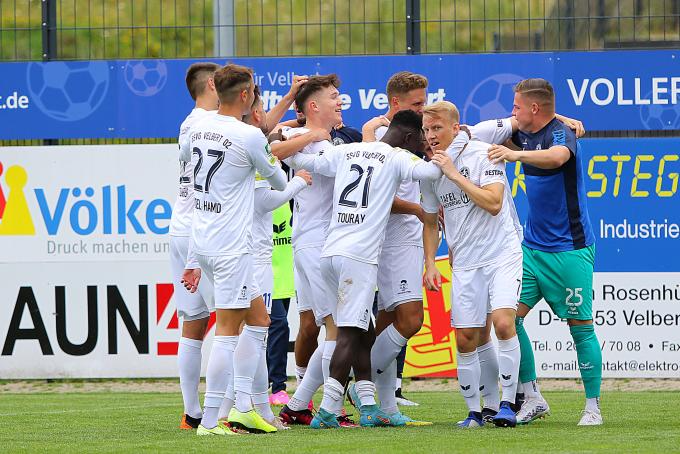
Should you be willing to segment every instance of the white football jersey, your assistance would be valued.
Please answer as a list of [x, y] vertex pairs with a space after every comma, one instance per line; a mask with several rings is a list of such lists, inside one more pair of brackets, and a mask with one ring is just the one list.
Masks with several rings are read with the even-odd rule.
[[400, 182], [412, 178], [414, 169], [418, 164], [427, 165], [420, 158], [405, 150], [394, 148], [383, 142], [357, 143], [341, 145], [324, 150], [318, 156], [294, 155], [292, 162], [293, 167], [301, 167], [326, 175], [335, 175], [335, 182], [332, 200], [332, 216], [322, 256], [343, 256], [367, 263], [376, 264], [381, 250], [385, 232], [385, 228], [393, 201]]
[[195, 179], [194, 183], [195, 207], [192, 225], [192, 248], [194, 253], [207, 256], [233, 256], [251, 252], [255, 177], [256, 170], [278, 190], [285, 189], [286, 178], [271, 152], [267, 141], [260, 129], [242, 122], [231, 116], [215, 115], [203, 118], [190, 130], [190, 145], [192, 152], [192, 163], [195, 168]]
[[[384, 247], [408, 245], [422, 246], [422, 224], [418, 218], [412, 215], [404, 214], [390, 214], [385, 233]], [[410, 180], [400, 182], [396, 197], [409, 202], [420, 203], [420, 187], [418, 181]], [[376, 140], [379, 141], [383, 138], [388, 129], [386, 126], [380, 126], [375, 131]]]
[[[312, 247], [322, 247], [325, 241], [331, 217], [334, 178], [312, 172], [312, 185], [297, 195], [294, 202], [292, 233], [292, 246], [296, 250]], [[315, 155], [320, 151], [333, 146], [331, 142], [325, 140], [312, 143], [303, 148], [300, 153]], [[308, 128], [292, 128], [284, 131], [285, 138], [309, 132]]]
[[494, 183], [501, 183], [505, 185], [503, 204], [500, 213], [494, 216], [474, 203], [465, 192], [445, 176], [431, 184], [423, 182], [421, 186], [423, 193], [423, 209], [429, 213], [437, 213], [440, 204], [444, 209], [445, 231], [446, 240], [453, 257], [453, 270], [461, 270], [477, 268], [494, 262], [510, 254], [521, 253], [521, 237], [515, 226], [519, 223], [513, 218], [516, 214], [505, 174], [505, 164], [493, 164], [488, 158], [489, 144], [472, 139], [463, 151], [453, 150], [451, 146], [447, 151], [459, 172], [477, 186], [481, 187]]
[[191, 224], [195, 202], [194, 202], [193, 179], [193, 167], [191, 163], [191, 156], [189, 146], [189, 132], [192, 126], [199, 120], [209, 114], [215, 114], [217, 111], [208, 111], [201, 108], [194, 108], [181, 125], [178, 141], [180, 152], [180, 158], [179, 163], [180, 167], [179, 188], [178, 195], [174, 204], [169, 229], [169, 234], [173, 236], [190, 236], [191, 232]]
[[266, 180], [256, 173], [254, 204], [253, 229], [253, 255], [255, 264], [272, 264], [273, 240], [273, 210], [288, 202], [293, 197], [308, 187], [305, 181], [300, 177], [294, 177], [287, 185], [285, 191], [272, 191], [271, 186]]
[[490, 144], [502, 144], [511, 137], [513, 133], [511, 119], [506, 117], [505, 119], [487, 120], [470, 127], [470, 131], [472, 134], [472, 138]]

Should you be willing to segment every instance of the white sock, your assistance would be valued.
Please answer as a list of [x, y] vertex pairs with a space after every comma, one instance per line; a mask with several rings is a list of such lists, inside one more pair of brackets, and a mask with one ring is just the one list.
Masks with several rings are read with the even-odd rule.
[[521, 357], [520, 344], [517, 335], [507, 340], [499, 340], [499, 365], [500, 381], [502, 388], [502, 401], [514, 403], [517, 387], [519, 372], [519, 366]]
[[493, 341], [489, 341], [488, 343], [477, 348], [481, 372], [480, 379], [480, 391], [483, 402], [483, 407], [492, 409], [498, 412], [500, 403], [498, 379], [499, 375], [499, 368], [498, 355]]
[[254, 379], [252, 387], [252, 401], [255, 409], [258, 414], [267, 421], [273, 421], [275, 417], [270, 406], [268, 393], [269, 385], [266, 351], [266, 344], [263, 343], [258, 367]]
[[336, 341], [328, 341], [328, 340], [323, 343], [322, 366], [322, 370], [324, 381], [325, 382], [330, 375], [330, 364], [332, 356], [336, 346]]
[[314, 352], [309, 361], [304, 377], [297, 388], [293, 396], [290, 400], [288, 406], [291, 410], [300, 411], [307, 409], [308, 405], [314, 394], [324, 383], [322, 367], [323, 344], [320, 344]]
[[586, 404], [585, 409], [588, 410], [599, 413], [600, 411], [599, 401], [599, 397], [597, 398], [587, 398], [586, 400]]
[[269, 328], [263, 327], [245, 325], [244, 329], [239, 337], [239, 341], [234, 354], [234, 376], [235, 406], [239, 412], [246, 412], [252, 410], [252, 403], [251, 401], [253, 381], [259, 364], [259, 360], [262, 353], [262, 346], [266, 340], [266, 335]]
[[397, 377], [395, 381], [395, 390], [398, 389], [400, 389], [402, 386], [402, 379], [401, 377]]
[[408, 340], [399, 333], [392, 323], [378, 335], [371, 350], [371, 363], [372, 371], [385, 370], [399, 354], [406, 344]]
[[233, 385], [233, 370], [229, 380], [230, 380], [221, 406], [218, 413], [218, 419], [224, 419], [228, 417], [229, 413], [233, 407], [235, 401]]
[[399, 411], [397, 405], [395, 393], [395, 381], [397, 369], [397, 362], [395, 358], [381, 374], [377, 374], [374, 368], [373, 379], [380, 402], [380, 408], [389, 415], [391, 415]]
[[235, 349], [238, 342], [238, 336], [215, 336], [213, 342], [211, 351], [207, 366], [206, 377], [206, 390], [204, 400], [204, 412], [202, 420], [202, 425], [207, 428], [212, 428], [216, 426], [217, 422], [219, 409], [223, 401], [230, 377], [229, 372], [233, 368], [234, 354]]
[[331, 413], [336, 414], [341, 410], [344, 397], [344, 389], [343, 385], [333, 378], [329, 377], [324, 386], [323, 398], [320, 407]]
[[306, 372], [307, 368], [308, 367], [304, 367], [296, 365], [295, 368], [296, 383], [298, 387], [299, 386]]
[[536, 380], [533, 380], [528, 382], [522, 383], [522, 388], [524, 392], [526, 399], [531, 398], [542, 398], [538, 384]]
[[376, 405], [375, 397], [375, 393], [376, 389], [375, 385], [372, 381], [366, 380], [361, 380], [356, 382], [355, 387], [357, 393], [362, 405], [362, 407], [368, 405]]
[[180, 385], [182, 393], [184, 405], [184, 412], [193, 418], [202, 418], [202, 411], [200, 405], [198, 393], [198, 389], [200, 378], [202, 355], [201, 349], [203, 341], [182, 337], [179, 339], [178, 354], [178, 362]]
[[457, 363], [458, 379], [461, 393], [463, 396], [470, 411], [481, 412], [480, 400], [479, 383], [481, 373], [477, 350], [467, 353], [457, 353]]

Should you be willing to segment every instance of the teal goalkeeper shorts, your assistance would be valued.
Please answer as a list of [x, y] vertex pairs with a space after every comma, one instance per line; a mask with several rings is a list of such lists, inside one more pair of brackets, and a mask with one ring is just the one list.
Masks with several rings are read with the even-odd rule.
[[577, 250], [551, 253], [529, 248], [523, 245], [523, 278], [520, 302], [532, 309], [541, 299], [545, 299], [555, 315], [563, 319], [592, 320], [592, 295], [593, 273], [595, 249], [594, 245]]

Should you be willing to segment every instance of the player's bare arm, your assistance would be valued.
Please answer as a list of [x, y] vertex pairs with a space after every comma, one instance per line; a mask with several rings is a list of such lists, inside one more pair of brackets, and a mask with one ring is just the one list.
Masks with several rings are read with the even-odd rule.
[[399, 198], [395, 196], [391, 210], [391, 213], [396, 214], [404, 214], [413, 215], [417, 217], [422, 223], [423, 221], [424, 212], [421, 206], [417, 203], [410, 202]]
[[311, 143], [324, 140], [331, 140], [330, 132], [320, 128], [317, 128], [306, 133], [294, 136], [284, 141], [273, 143], [271, 144], [272, 152], [279, 160], [282, 160], [288, 158], [298, 152]]
[[504, 161], [513, 162], [519, 161], [525, 164], [529, 164], [542, 169], [552, 169], [559, 168], [569, 160], [571, 156], [571, 152], [567, 147], [559, 145], [553, 146], [546, 150], [513, 150], [503, 145], [492, 145], [489, 149], [488, 154], [490, 161], [494, 163], [500, 163]]
[[296, 95], [302, 85], [306, 83], [309, 77], [305, 75], [295, 75], [293, 78], [293, 82], [288, 93], [266, 114], [267, 118], [267, 124], [272, 125], [277, 125], [277, 124], [285, 114], [293, 103]]
[[423, 218], [423, 241], [425, 261], [425, 272], [424, 277], [425, 287], [429, 290], [433, 290], [438, 291], [441, 287], [441, 275], [435, 264], [435, 258], [437, 249], [439, 245], [438, 213], [424, 213]]
[[433, 158], [433, 162], [440, 167], [445, 176], [452, 181], [465, 192], [476, 205], [490, 213], [493, 217], [501, 211], [503, 199], [504, 183], [494, 183], [481, 187], [477, 186], [461, 174], [455, 166], [446, 152], [437, 150]]
[[390, 121], [383, 115], [373, 118], [365, 123], [362, 128], [362, 132], [363, 142], [372, 142], [376, 141], [375, 130], [382, 126], [389, 126]]
[[555, 117], [564, 124], [571, 129], [575, 131], [576, 137], [578, 138], [582, 137], [585, 133], [585, 128], [583, 124], [580, 120], [570, 118], [556, 113]]

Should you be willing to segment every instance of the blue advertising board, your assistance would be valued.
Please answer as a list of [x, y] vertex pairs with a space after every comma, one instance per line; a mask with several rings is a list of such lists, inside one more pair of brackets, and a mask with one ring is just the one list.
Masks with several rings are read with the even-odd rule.
[[[680, 195], [678, 188], [680, 173], [680, 138], [653, 138], [647, 139], [589, 139], [581, 140], [588, 209], [596, 240], [596, 257], [595, 270], [601, 272], [680, 272]], [[527, 203], [521, 166], [514, 163], [507, 163], [510, 183], [520, 219], [526, 221]]]
[[[678, 64], [680, 51], [654, 51], [559, 52], [500, 54], [270, 58], [240, 58], [231, 60], [254, 68], [257, 83], [261, 86], [266, 109], [271, 108], [289, 88], [293, 74], [317, 74], [336, 73], [341, 77], [345, 104], [344, 117], [346, 124], [357, 127], [368, 119], [385, 111], [388, 99], [384, 93], [387, 78], [396, 71], [408, 70], [425, 74], [429, 80], [429, 102], [444, 99], [454, 102], [459, 108], [464, 123], [511, 115], [514, 84], [527, 77], [544, 77], [555, 86], [557, 108], [560, 113], [583, 120], [588, 130], [680, 130], [680, 72]], [[173, 137], [177, 135], [179, 125], [192, 106], [184, 81], [186, 69], [196, 60], [104, 60], [100, 61], [0, 63], [0, 139]]]

